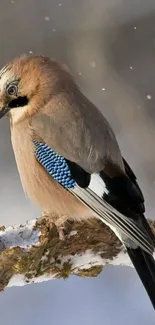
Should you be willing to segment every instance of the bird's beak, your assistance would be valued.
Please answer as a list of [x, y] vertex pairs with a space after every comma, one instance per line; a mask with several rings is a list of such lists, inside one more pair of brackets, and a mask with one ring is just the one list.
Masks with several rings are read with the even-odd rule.
[[6, 114], [9, 112], [10, 108], [7, 103], [4, 107], [0, 108], [0, 119]]

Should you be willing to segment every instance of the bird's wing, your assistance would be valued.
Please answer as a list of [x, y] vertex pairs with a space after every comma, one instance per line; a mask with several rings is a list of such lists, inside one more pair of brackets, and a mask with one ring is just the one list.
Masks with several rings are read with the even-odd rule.
[[154, 250], [153, 235], [148, 225], [148, 230], [145, 224], [147, 222], [144, 216], [144, 201], [143, 196], [135, 180], [134, 175], [129, 167], [122, 158], [119, 147], [114, 134], [110, 126], [107, 121], [95, 106], [85, 99], [82, 99], [78, 105], [79, 97], [73, 108], [69, 101], [64, 103], [63, 109], [60, 105], [51, 108], [50, 104], [42, 113], [35, 116], [30, 123], [34, 132], [34, 139], [36, 157], [50, 175], [92, 210], [104, 222], [111, 226], [111, 228], [118, 230], [117, 233], [123, 233], [124, 239], [128, 238], [146, 251], [151, 254]]
[[[91, 209], [98, 217], [102, 221], [110, 226], [113, 230], [115, 229], [122, 233], [124, 237], [124, 241], [128, 246], [128, 238], [143, 249], [150, 254], [152, 254], [154, 249], [154, 245], [149, 232], [148, 232], [139, 218], [139, 213], [133, 213], [131, 208], [123, 210], [123, 214], [119, 206], [115, 208], [115, 204], [108, 203], [108, 199], [111, 195], [101, 173], [94, 173], [90, 175], [79, 166], [53, 151], [47, 144], [34, 139], [35, 151], [36, 158], [49, 174], [65, 188]], [[112, 194], [112, 199], [114, 195], [114, 203], [121, 202], [120, 198], [115, 195], [115, 190]]]
[[[63, 103], [63, 108], [49, 103], [42, 113], [35, 115], [32, 119], [32, 127], [37, 135], [42, 139], [54, 150], [69, 160], [76, 163], [89, 173], [98, 172], [105, 167], [107, 159], [110, 159], [115, 164], [115, 168], [124, 171], [124, 167], [119, 147], [114, 134], [110, 126], [99, 110], [86, 99], [82, 100], [78, 106], [76, 102], [70, 104], [68, 99], [67, 104], [64, 99], [60, 99]], [[113, 168], [112, 172], [114, 172]]]

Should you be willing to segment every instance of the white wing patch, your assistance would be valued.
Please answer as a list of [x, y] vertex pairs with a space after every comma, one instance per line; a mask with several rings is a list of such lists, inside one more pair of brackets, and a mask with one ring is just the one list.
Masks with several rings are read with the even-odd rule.
[[95, 173], [91, 175], [91, 180], [89, 186], [90, 189], [94, 192], [101, 198], [103, 198], [104, 193], [108, 194], [108, 191], [104, 182], [98, 174]]

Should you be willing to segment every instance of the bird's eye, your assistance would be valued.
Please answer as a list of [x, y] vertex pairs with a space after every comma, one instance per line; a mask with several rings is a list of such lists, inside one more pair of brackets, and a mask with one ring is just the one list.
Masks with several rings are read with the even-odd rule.
[[17, 85], [13, 84], [11, 86], [10, 84], [7, 88], [7, 91], [8, 95], [12, 96], [16, 96], [17, 94]]

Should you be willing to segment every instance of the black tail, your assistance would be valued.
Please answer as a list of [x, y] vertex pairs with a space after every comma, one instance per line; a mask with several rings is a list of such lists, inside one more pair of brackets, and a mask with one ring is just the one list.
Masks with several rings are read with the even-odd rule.
[[[136, 177], [127, 162], [123, 158], [126, 174], [126, 175], [119, 174], [118, 177], [110, 177], [105, 171], [101, 171], [100, 175], [104, 182], [108, 191], [108, 193], [105, 192], [103, 196], [104, 200], [106, 201], [117, 210], [134, 221], [137, 225], [144, 233], [148, 237], [148, 242], [152, 247], [152, 255], [155, 245], [155, 237], [144, 215], [145, 209], [144, 202], [144, 198], [141, 190], [137, 182]], [[152, 256], [138, 247], [135, 249], [127, 247], [126, 248], [129, 256], [147, 292], [150, 299], [155, 310], [155, 261]], [[83, 170], [79, 166], [74, 163], [67, 161], [73, 177], [76, 181], [79, 186], [84, 188], [88, 186], [90, 181], [90, 175]], [[116, 166], [112, 165], [112, 169]]]
[[140, 248], [135, 249], [131, 249], [127, 247], [127, 251], [132, 262], [141, 280], [150, 299], [155, 310], [155, 261], [153, 257], [147, 253], [145, 252]]
[[[109, 192], [108, 194], [104, 194], [104, 197], [112, 206], [125, 215], [134, 220], [141, 229], [145, 229], [148, 237], [152, 243], [152, 246], [155, 247], [155, 237], [144, 215], [145, 209], [144, 202], [144, 198], [141, 190], [137, 182], [136, 177], [127, 162], [123, 159], [124, 164], [127, 177], [122, 175], [122, 176], [111, 178], [103, 172], [101, 172], [101, 176], [105, 182]], [[149, 297], [151, 301], [155, 310], [155, 261], [153, 257], [139, 247], [134, 249], [127, 247], [126, 248], [129, 256], [138, 274]]]

